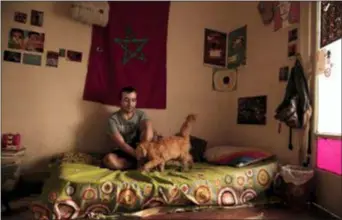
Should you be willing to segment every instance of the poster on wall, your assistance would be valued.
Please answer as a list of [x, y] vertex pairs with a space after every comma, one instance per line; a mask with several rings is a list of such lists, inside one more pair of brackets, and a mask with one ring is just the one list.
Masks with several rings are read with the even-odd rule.
[[237, 81], [237, 75], [235, 70], [225, 70], [227, 69], [221, 70], [217, 70], [217, 69], [213, 71], [213, 90], [216, 91], [224, 92], [233, 91], [236, 89]]
[[21, 62], [21, 53], [19, 52], [5, 50], [3, 56], [4, 61], [19, 63]]
[[225, 33], [209, 29], [205, 29], [204, 51], [204, 64], [221, 67], [225, 67], [226, 63], [226, 59], [227, 39], [227, 34]]
[[342, 38], [342, 20], [341, 16], [342, 12], [342, 2], [340, 1], [321, 1], [321, 18], [320, 27], [321, 33], [320, 44], [320, 48], [324, 47], [329, 44], [333, 42]]
[[21, 23], [24, 23], [25, 24], [27, 20], [27, 14], [22, 12], [15, 12], [14, 17], [14, 21]]
[[23, 63], [26, 64], [30, 65], [41, 66], [41, 55], [31, 54], [24, 53], [23, 56]]
[[228, 69], [236, 69], [240, 66], [246, 65], [246, 61], [247, 31], [247, 26], [243, 26], [243, 27], [237, 29], [229, 33], [228, 38], [228, 52], [227, 65]]
[[240, 124], [266, 125], [267, 101], [267, 96], [256, 96], [254, 97], [243, 97], [238, 99], [238, 114], [237, 123]]
[[43, 26], [44, 14], [44, 12], [35, 10], [31, 10], [31, 25], [41, 27]]
[[82, 52], [70, 50], [68, 50], [67, 53], [67, 60], [69, 61], [78, 62], [82, 62]]
[[289, 75], [289, 68], [288, 66], [284, 66], [280, 68], [279, 71], [279, 81], [288, 81]]
[[286, 28], [291, 26], [291, 25], [299, 23], [300, 19], [300, 2], [298, 1], [282, 1], [280, 2], [276, 2], [274, 18], [274, 31], [276, 31], [282, 28]]
[[46, 57], [46, 66], [53, 67], [58, 67], [58, 65], [59, 53], [57, 52], [52, 51], [48, 51]]
[[260, 1], [258, 4], [257, 8], [262, 20], [263, 24], [265, 25], [269, 25], [273, 21], [274, 15], [274, 2], [272, 1]]
[[30, 51], [35, 52], [41, 52], [41, 54], [44, 50], [44, 47], [45, 35], [46, 34], [33, 31], [23, 30], [19, 28], [12, 28], [9, 33], [8, 48], [15, 49]]

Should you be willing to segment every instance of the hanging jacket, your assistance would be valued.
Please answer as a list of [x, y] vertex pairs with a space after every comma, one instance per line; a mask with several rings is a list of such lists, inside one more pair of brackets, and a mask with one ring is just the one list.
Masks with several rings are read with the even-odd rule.
[[[291, 70], [290, 78], [289, 78], [284, 98], [280, 105], [277, 107], [276, 112], [275, 119], [286, 124], [290, 128], [289, 147], [292, 151], [292, 128], [301, 129], [306, 129], [308, 125], [312, 115], [312, 109], [308, 85], [301, 63], [297, 57], [294, 65]], [[308, 141], [309, 145], [307, 149], [307, 153], [310, 154], [310, 140]]]

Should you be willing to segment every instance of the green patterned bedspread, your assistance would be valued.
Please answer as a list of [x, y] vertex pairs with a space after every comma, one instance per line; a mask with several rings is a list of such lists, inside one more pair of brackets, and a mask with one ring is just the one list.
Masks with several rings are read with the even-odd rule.
[[133, 170], [127, 171], [113, 171], [86, 164], [68, 163], [62, 163], [52, 174], [46, 182], [40, 199], [31, 206], [35, 215], [41, 219], [73, 219], [93, 213], [101, 213], [105, 215], [121, 212], [132, 212], [152, 207], [167, 205], [208, 205], [231, 206], [244, 204], [269, 188], [277, 170], [277, 164], [276, 159], [241, 168], [236, 168], [225, 166], [219, 166], [202, 163], [196, 163], [191, 171], [181, 172], [175, 167], [170, 167], [162, 173], [156, 171], [148, 173]]

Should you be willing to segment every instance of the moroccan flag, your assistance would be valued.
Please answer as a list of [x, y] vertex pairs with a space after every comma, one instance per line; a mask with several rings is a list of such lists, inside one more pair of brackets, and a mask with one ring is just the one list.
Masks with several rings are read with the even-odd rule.
[[105, 28], [93, 26], [92, 35], [92, 43], [89, 58], [88, 70], [86, 80], [83, 97], [84, 100], [92, 101], [110, 105], [119, 105], [119, 94], [122, 87], [129, 86], [136, 87], [138, 94], [137, 108], [143, 108], [166, 109], [166, 57], [167, 37], [169, 8], [170, 2], [109, 2], [110, 6], [110, 12], [108, 24]]

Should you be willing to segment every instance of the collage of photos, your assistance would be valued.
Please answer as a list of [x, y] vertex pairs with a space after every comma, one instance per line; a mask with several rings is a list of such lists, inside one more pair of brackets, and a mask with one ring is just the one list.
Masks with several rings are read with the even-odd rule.
[[[65, 60], [76, 62], [82, 62], [82, 52], [77, 51], [73, 50], [59, 49], [59, 51], [46, 51], [45, 46], [45, 34], [40, 31], [34, 31], [29, 28], [22, 28], [14, 27], [9, 29], [8, 36], [8, 43], [7, 45], [9, 50], [5, 50], [3, 56], [3, 60], [14, 63], [20, 63], [38, 66], [42, 66], [42, 56], [44, 52], [46, 57], [45, 62], [46, 60], [45, 66], [49, 67], [53, 67], [57, 68], [58, 66], [59, 57], [63, 57], [67, 59]], [[14, 12], [13, 20], [18, 23], [26, 24], [30, 18], [30, 26], [43, 27], [44, 17], [44, 12], [35, 10], [31, 10], [30, 17], [27, 13], [16, 11], [18, 12]]]
[[12, 28], [9, 33], [8, 48], [13, 49], [30, 51], [35, 52], [40, 52], [40, 53], [44, 52], [44, 47], [45, 35], [46, 34], [33, 31], [24, 30], [17, 28]]

